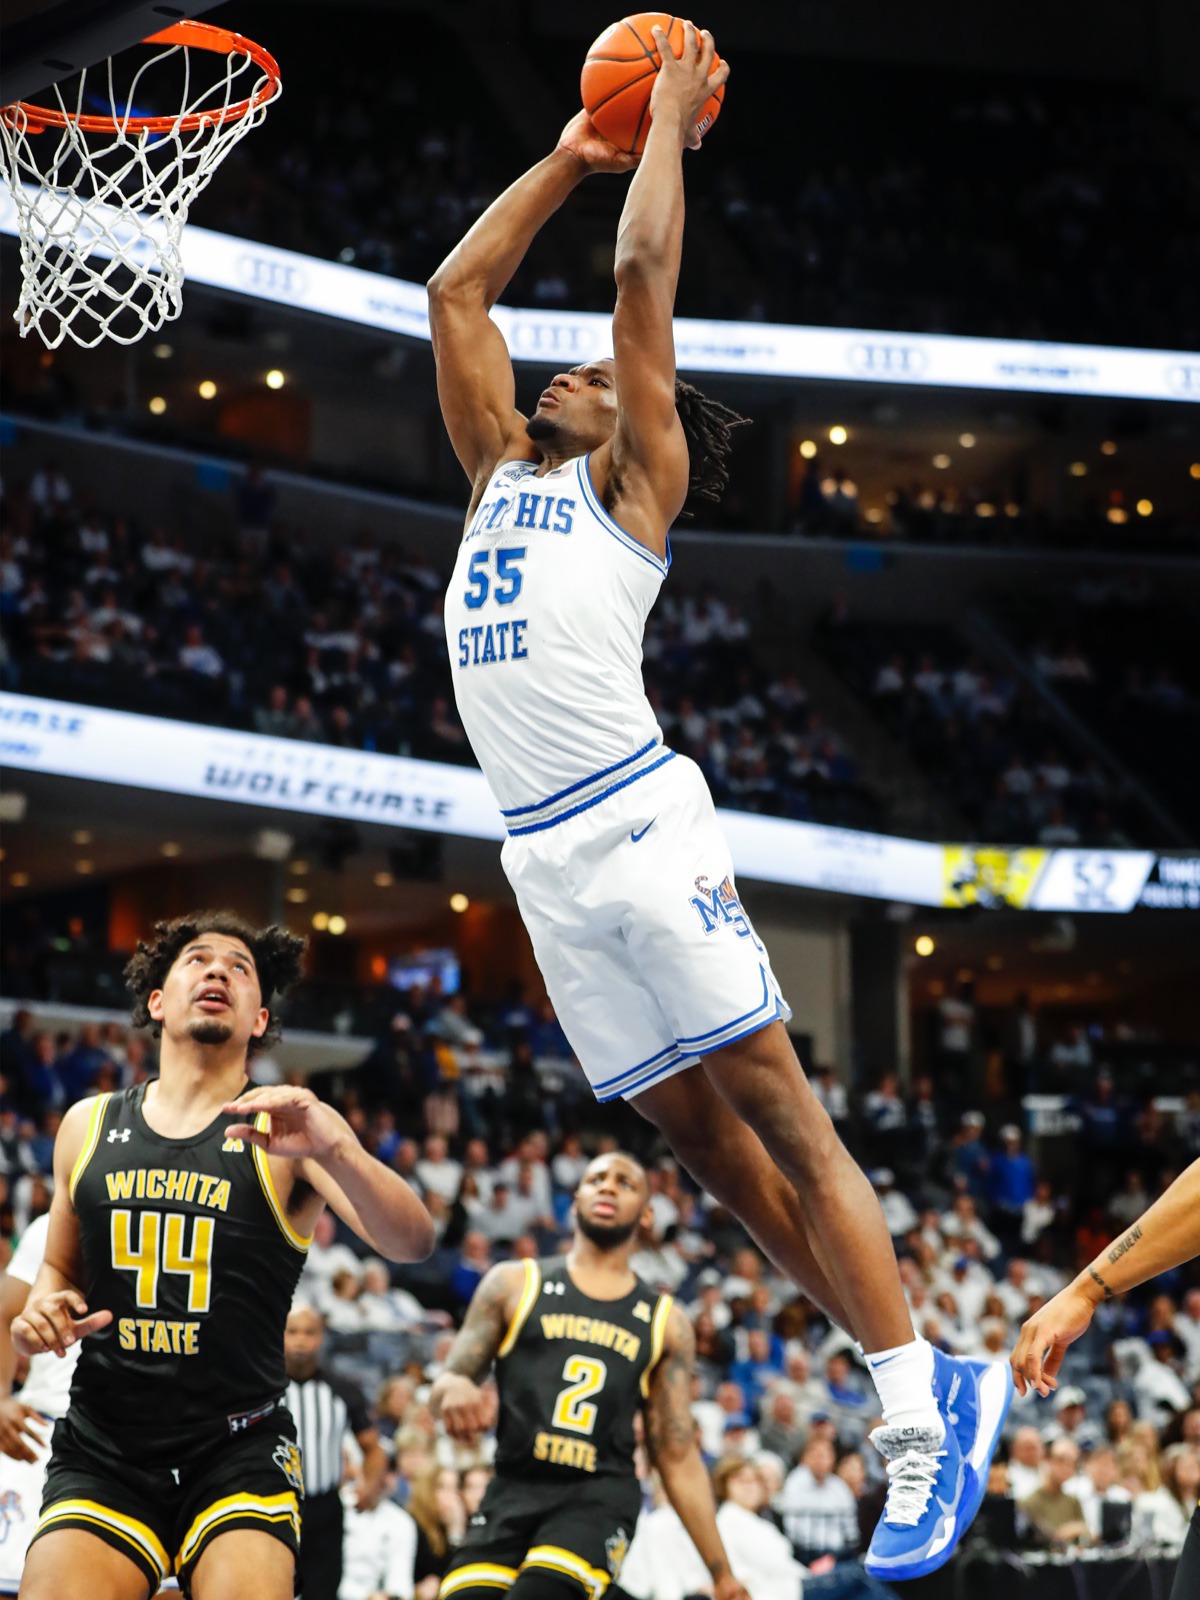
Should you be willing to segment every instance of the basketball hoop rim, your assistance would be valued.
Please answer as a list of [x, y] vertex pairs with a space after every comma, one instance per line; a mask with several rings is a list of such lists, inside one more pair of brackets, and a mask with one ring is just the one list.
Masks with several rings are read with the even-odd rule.
[[13, 127], [17, 111], [25, 115], [25, 132], [35, 133], [50, 129], [64, 130], [72, 127], [88, 133], [115, 133], [137, 136], [147, 133], [190, 132], [237, 121], [274, 99], [281, 91], [281, 73], [276, 60], [266, 49], [245, 36], [217, 26], [185, 19], [147, 37], [142, 43], [192, 47], [223, 55], [245, 54], [267, 74], [268, 82], [250, 98], [220, 109], [175, 116], [113, 118], [101, 115], [75, 115], [21, 100], [0, 108], [0, 120]]

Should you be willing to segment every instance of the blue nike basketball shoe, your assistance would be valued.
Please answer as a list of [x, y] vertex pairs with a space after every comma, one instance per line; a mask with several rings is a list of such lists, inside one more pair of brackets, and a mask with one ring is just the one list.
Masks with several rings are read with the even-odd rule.
[[964, 1498], [967, 1492], [966, 1466], [954, 1427], [947, 1422], [942, 1438], [933, 1427], [879, 1427], [869, 1437], [887, 1464], [888, 1487], [883, 1515], [876, 1528], [864, 1564], [869, 1575], [889, 1580], [914, 1578], [932, 1572], [949, 1559], [961, 1535]]
[[933, 1429], [880, 1427], [870, 1437], [887, 1462], [889, 1485], [885, 1508], [865, 1561], [866, 1570], [874, 1576], [896, 1580], [919, 1577], [935, 1570], [947, 1562], [977, 1513], [985, 1493], [990, 1465], [1013, 1398], [1013, 1378], [1008, 1364], [956, 1360], [935, 1349], [934, 1393], [945, 1427], [945, 1437], [939, 1441]]

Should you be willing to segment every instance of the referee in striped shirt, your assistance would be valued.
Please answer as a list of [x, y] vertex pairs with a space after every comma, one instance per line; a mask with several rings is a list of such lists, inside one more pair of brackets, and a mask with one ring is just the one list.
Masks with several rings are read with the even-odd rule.
[[373, 1509], [382, 1496], [388, 1461], [359, 1388], [322, 1368], [319, 1363], [325, 1335], [324, 1318], [311, 1307], [294, 1307], [288, 1317], [285, 1332], [285, 1359], [288, 1378], [287, 1403], [297, 1428], [305, 1487], [297, 1577], [302, 1600], [337, 1600], [343, 1565], [343, 1507], [339, 1491], [344, 1473], [343, 1447], [347, 1433], [354, 1434], [364, 1455], [358, 1510]]

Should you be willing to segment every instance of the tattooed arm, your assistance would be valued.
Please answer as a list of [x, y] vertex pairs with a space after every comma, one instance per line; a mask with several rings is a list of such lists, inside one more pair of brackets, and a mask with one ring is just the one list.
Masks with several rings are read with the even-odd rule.
[[714, 1600], [748, 1600], [746, 1593], [733, 1577], [717, 1526], [712, 1487], [696, 1441], [696, 1426], [690, 1409], [695, 1346], [692, 1327], [686, 1314], [676, 1305], [670, 1310], [662, 1355], [652, 1373], [648, 1400], [645, 1409], [645, 1436], [650, 1457], [660, 1476], [666, 1495], [712, 1576]]
[[1098, 1303], [1125, 1292], [1200, 1254], [1200, 1160], [1185, 1170], [1167, 1190], [1122, 1236], [1109, 1245], [1077, 1278], [1025, 1323], [1011, 1359], [1018, 1387], [1023, 1395], [1031, 1383], [1043, 1397], [1057, 1386], [1057, 1376], [1065, 1351], [1087, 1328]]
[[462, 1327], [453, 1342], [444, 1367], [431, 1389], [429, 1404], [452, 1438], [469, 1439], [487, 1428], [493, 1420], [489, 1398], [478, 1385], [491, 1369], [517, 1306], [526, 1276], [520, 1262], [505, 1262], [492, 1267], [481, 1281], [471, 1301]]

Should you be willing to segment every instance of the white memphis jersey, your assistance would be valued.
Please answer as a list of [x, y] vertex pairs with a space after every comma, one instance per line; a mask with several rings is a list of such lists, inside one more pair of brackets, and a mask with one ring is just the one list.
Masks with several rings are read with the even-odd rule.
[[621, 529], [605, 510], [591, 481], [587, 457], [579, 457], [541, 476], [533, 462], [510, 462], [496, 469], [462, 540], [443, 609], [458, 711], [476, 756], [505, 817], [510, 834], [553, 826], [669, 758], [641, 679], [644, 624], [670, 565]]

